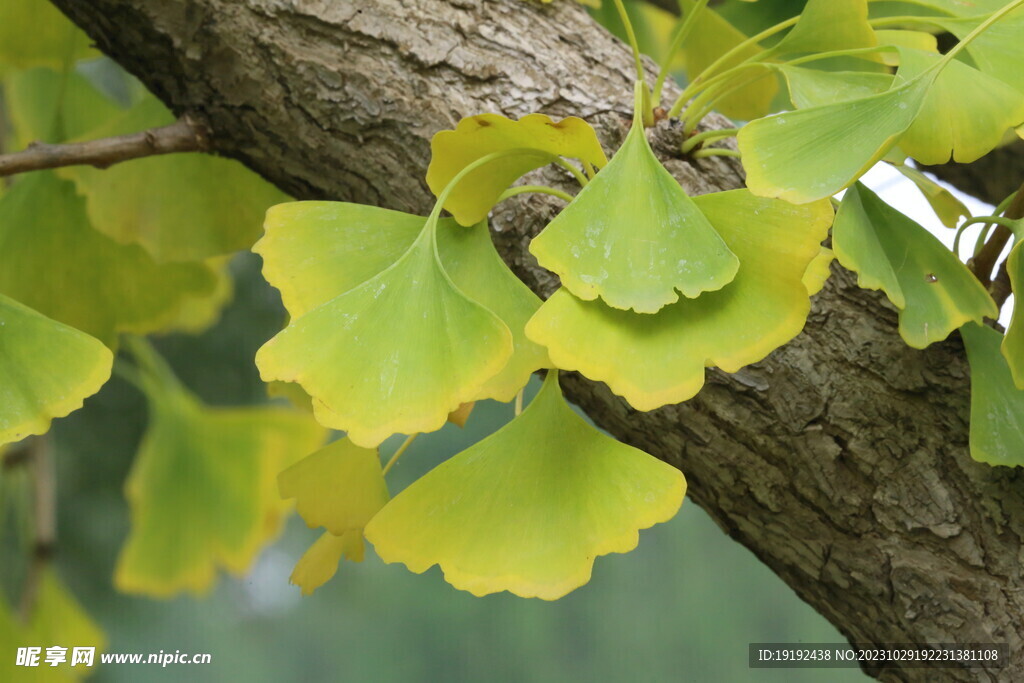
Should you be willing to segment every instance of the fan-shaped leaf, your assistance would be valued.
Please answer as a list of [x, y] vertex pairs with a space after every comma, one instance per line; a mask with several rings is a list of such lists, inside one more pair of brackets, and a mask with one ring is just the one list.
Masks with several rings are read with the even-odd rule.
[[640, 451], [603, 435], [577, 415], [562, 399], [555, 373], [550, 373], [541, 391], [522, 414], [499, 431], [435, 468], [392, 500], [367, 525], [366, 536], [384, 562], [403, 562], [412, 572], [421, 573], [433, 565], [440, 565], [447, 581], [457, 588], [481, 595], [506, 590], [527, 598], [557, 599], [588, 581], [595, 556], [632, 550], [638, 543], [638, 531], [672, 518], [682, 503], [686, 483], [680, 471]]
[[304, 414], [275, 408], [211, 408], [200, 403], [163, 370], [145, 373], [143, 383], [150, 406], [150, 423], [125, 488], [130, 505], [132, 529], [119, 557], [114, 580], [119, 589], [163, 598], [185, 590], [200, 594], [212, 587], [218, 567], [238, 574], [246, 570], [264, 543], [277, 534], [285, 508], [275, 492], [276, 473], [318, 447], [324, 441], [325, 431]]
[[33, 610], [27, 624], [16, 617], [2, 595], [0, 595], [0, 644], [10, 654], [0, 659], [0, 679], [10, 681], [67, 681], [82, 678], [96, 669], [80, 665], [73, 667], [67, 664], [54, 668], [45, 664], [45, 649], [41, 652], [39, 668], [28, 668], [16, 665], [16, 648], [25, 647], [47, 648], [54, 645], [68, 647], [67, 658], [70, 663], [74, 648], [95, 648], [93, 665], [100, 663], [100, 652], [106, 648], [106, 638], [101, 630], [57, 576], [53, 569], [43, 569]]
[[1024, 390], [1024, 250], [1021, 246], [1024, 242], [1018, 240], [1011, 252], [1006, 263], [1007, 269], [1015, 299], [1012, 316], [1001, 348], [1016, 385], [1019, 389]]
[[[747, 36], [712, 9], [706, 7], [697, 18], [693, 30], [681, 48], [686, 71], [691, 79], [698, 77], [704, 70], [720, 58], [747, 40]], [[743, 86], [731, 94], [716, 101], [716, 109], [727, 116], [742, 120], [751, 120], [766, 115], [771, 109], [771, 105], [778, 91], [778, 81], [770, 71], [764, 71], [765, 75]], [[762, 49], [756, 45], [750, 45], [737, 51], [735, 55], [720, 66], [720, 73], [762, 53]], [[679, 0], [683, 11], [688, 14], [693, 10], [695, 0]]]
[[[284, 303], [293, 319], [370, 279], [389, 267], [407, 251], [423, 228], [424, 218], [363, 205], [331, 202], [294, 202], [273, 207], [267, 214], [266, 234], [253, 249], [263, 257], [265, 278], [281, 291]], [[467, 230], [448, 218], [438, 221], [438, 250], [445, 270], [457, 287], [501, 318], [512, 332], [515, 354], [505, 367], [485, 384], [472, 400], [488, 398], [509, 402], [526, 382], [533, 371], [551, 365], [544, 350], [526, 339], [523, 327], [540, 305], [540, 300], [505, 266], [490, 240], [486, 223]]]
[[282, 498], [295, 498], [297, 511], [310, 528], [322, 526], [337, 537], [350, 530], [361, 530], [369, 520], [388, 500], [389, 496], [376, 449], [360, 448], [347, 439], [340, 439], [301, 460], [278, 475], [278, 484]]
[[650, 314], [679, 299], [676, 289], [692, 299], [704, 292], [720, 289], [732, 280], [740, 263], [686, 192], [656, 158], [647, 141], [642, 124], [638, 119], [613, 159], [531, 243], [530, 250], [542, 266], [558, 274], [565, 288], [588, 302], [600, 296], [609, 306]]
[[827, 200], [802, 206], [756, 197], [744, 190], [699, 196], [694, 199], [739, 258], [741, 264], [735, 280], [720, 291], [707, 293], [694, 300], [682, 300], [650, 316], [608, 308], [599, 301], [583, 302], [561, 288], [541, 308], [527, 326], [528, 337], [547, 347], [558, 368], [577, 370], [589, 378], [603, 382], [641, 411], [692, 398], [704, 384], [705, 366], [717, 365], [729, 373], [760, 359], [801, 332], [810, 308], [808, 291], [802, 281], [812, 262], [822, 254], [821, 242], [826, 236], [833, 213]]
[[97, 392], [110, 376], [113, 359], [112, 353], [99, 341], [77, 330], [50, 319], [0, 294], [0, 444], [17, 441], [29, 435], [46, 433], [52, 419], [65, 416], [81, 407], [83, 400]]
[[11, 74], [4, 83], [9, 95], [6, 100], [14, 132], [14, 142], [22, 149], [34, 141], [58, 143], [84, 135], [115, 117], [123, 115], [123, 110], [99, 91], [82, 75], [74, 71], [63, 73], [47, 68], [40, 67]]
[[870, 190], [859, 183], [848, 189], [837, 214], [833, 231], [833, 248], [840, 263], [858, 274], [858, 285], [868, 289], [881, 289], [900, 312], [899, 332], [907, 344], [915, 348], [924, 348], [933, 342], [945, 339], [951, 331], [972, 320], [979, 322], [985, 317], [998, 317], [998, 309], [985, 289], [964, 265], [933, 236], [912, 220], [883, 202]]
[[[959, 163], [973, 162], [1001, 144], [1005, 133], [1024, 121], [1024, 91], [1019, 91], [995, 78], [954, 58], [938, 75], [929, 89], [917, 118], [900, 139], [900, 148], [922, 164], [937, 165], [953, 160]], [[901, 47], [899, 76], [909, 80], [926, 71], [942, 58], [938, 55]]]
[[398, 261], [369, 280], [293, 320], [287, 328], [262, 347], [255, 358], [264, 380], [297, 381], [314, 398], [314, 413], [323, 425], [345, 430], [357, 445], [373, 447], [395, 432], [412, 433], [437, 430], [461, 403], [475, 400], [484, 384], [504, 368], [514, 351], [510, 330], [495, 314], [461, 294], [437, 261], [433, 224], [428, 223], [416, 241]]
[[577, 117], [569, 117], [557, 122], [542, 114], [530, 114], [517, 121], [495, 114], [482, 114], [462, 119], [453, 130], [441, 131], [434, 136], [431, 143], [432, 155], [426, 178], [430, 188], [437, 195], [469, 164], [495, 152], [514, 150], [531, 150], [535, 153], [514, 154], [496, 159], [472, 171], [453, 189], [444, 206], [462, 225], [471, 226], [485, 219], [501, 193], [517, 179], [529, 171], [549, 163], [557, 156], [577, 158], [600, 169], [607, 161], [595, 132], [587, 122]]
[[923, 102], [931, 80], [931, 76], [922, 76], [883, 93], [777, 115], [755, 121], [742, 128], [737, 138], [747, 174], [747, 184], [751, 191], [761, 196], [778, 197], [794, 203], [803, 203], [828, 197], [847, 187], [883, 156], [912, 124]]
[[[249, 248], [259, 235], [260, 217], [268, 206], [286, 199], [282, 193], [236, 161], [202, 154], [191, 153], [149, 157], [101, 170], [87, 165], [64, 168], [60, 173], [73, 181], [86, 199], [89, 216], [95, 228], [122, 244], [140, 244], [159, 261], [194, 261]], [[88, 137], [97, 138], [132, 133], [172, 123], [175, 117], [154, 97], [148, 94], [139, 104], [101, 128], [89, 132]]]
[[868, 0], [808, 0], [796, 24], [770, 51], [774, 55], [815, 52], [826, 52], [875, 46], [877, 42], [874, 32], [868, 22]]
[[967, 352], [971, 370], [971, 396], [970, 451], [973, 459], [993, 465], [1014, 466], [1024, 465], [1024, 391], [1016, 387], [1005, 358], [1000, 352], [1001, 334], [992, 328], [969, 322], [960, 329]]
[[947, 189], [918, 170], [903, 163], [893, 164], [896, 170], [913, 182], [924, 196], [942, 223], [949, 228], [955, 228], [962, 217], [971, 216], [970, 212], [964, 204]]
[[119, 245], [90, 227], [82, 199], [76, 195], [73, 184], [56, 178], [51, 172], [39, 172], [20, 178], [0, 200], [0, 291], [47, 316], [97, 337], [109, 346], [115, 344], [117, 332], [149, 333], [175, 321], [186, 298], [210, 295], [216, 285], [214, 273], [203, 264], [158, 264], [140, 247]]
[[893, 76], [889, 74], [851, 71], [826, 71], [782, 64], [774, 66], [786, 77], [792, 103], [796, 108], [803, 109], [871, 96], [888, 90], [893, 82]]
[[[1024, 5], [1015, 9], [975, 37], [966, 49], [978, 68], [987, 74], [1005, 82], [1017, 90], [1024, 92], [1024, 69], [1019, 68], [1024, 61], [1024, 42], [1020, 39], [1024, 32]], [[970, 18], [957, 18], [937, 17], [928, 19], [962, 40], [981, 24], [989, 15], [984, 15]], [[985, 4], [980, 6], [979, 0], [975, 0], [975, 10], [994, 11], [1008, 4], [1003, 0], [984, 0]]]
[[343, 558], [359, 563], [364, 559], [365, 545], [361, 531], [349, 530], [338, 537], [325, 531], [303, 555], [296, 565], [290, 577], [290, 582], [300, 587], [302, 595], [310, 595], [334, 576], [340, 562]]
[[808, 292], [809, 296], [813, 296], [820, 292], [831, 273], [831, 264], [834, 259], [834, 253], [829, 247], [821, 247], [821, 251], [814, 258], [809, 265], [802, 279], [802, 282]]

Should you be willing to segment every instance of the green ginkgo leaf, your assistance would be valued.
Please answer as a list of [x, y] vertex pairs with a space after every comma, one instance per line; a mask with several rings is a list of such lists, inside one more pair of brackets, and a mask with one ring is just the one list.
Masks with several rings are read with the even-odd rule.
[[[936, 35], [922, 31], [908, 30], [876, 30], [875, 34], [879, 46], [904, 47], [934, 53], [938, 53], [938, 45]], [[890, 66], [898, 66], [899, 62], [898, 55], [889, 49], [879, 52], [879, 58], [886, 64]]]
[[829, 197], [847, 187], [885, 155], [911, 125], [920, 109], [934, 75], [934, 71], [882, 93], [776, 115], [754, 121], [743, 128], [737, 137], [747, 176], [747, 185], [752, 192], [761, 196], [776, 197], [795, 203], [803, 203]]
[[624, 142], [611, 161], [530, 244], [530, 251], [542, 266], [558, 274], [564, 287], [580, 298], [589, 301], [600, 297], [611, 307], [651, 314], [679, 299], [676, 289], [689, 299], [722, 288], [734, 278], [740, 264], [713, 226], [650, 149], [639, 112]]
[[205, 264], [158, 264], [139, 246], [119, 244], [91, 228], [81, 196], [77, 195], [73, 184], [58, 178], [50, 172], [42, 171], [19, 178], [10, 190], [0, 198], [0, 291], [47, 316], [83, 331], [111, 346], [115, 344], [117, 332], [149, 333], [175, 321], [186, 298], [211, 295], [216, 285], [216, 277]]
[[973, 459], [990, 465], [1017, 466], [1024, 465], [1024, 392], [1015, 385], [1005, 358], [999, 351], [1003, 337], [998, 331], [983, 325], [968, 322], [960, 331], [967, 351], [971, 372], [970, 452]]
[[853, 71], [825, 71], [803, 67], [783, 64], [773, 66], [782, 73], [786, 79], [793, 105], [799, 109], [804, 109], [844, 101], [866, 97], [884, 92], [890, 88], [893, 82], [893, 76], [889, 74]]
[[65, 416], [81, 407], [84, 399], [96, 393], [110, 376], [113, 360], [112, 352], [97, 340], [79, 331], [48, 318], [0, 294], [0, 444], [17, 441], [29, 435], [43, 434], [48, 431], [52, 419]]
[[84, 76], [75, 71], [64, 73], [47, 68], [40, 67], [13, 73], [4, 82], [9, 95], [6, 100], [14, 134], [14, 143], [20, 148], [26, 147], [33, 141], [56, 143], [83, 136], [103, 125], [112, 118], [122, 115], [124, 110], [94, 87]]
[[0, 4], [0, 76], [8, 67], [21, 68], [36, 66], [64, 67], [69, 61], [97, 55], [88, 37], [51, 3], [46, 0], [8, 0]]
[[344, 437], [306, 457], [278, 475], [278, 484], [281, 497], [287, 499], [294, 498], [297, 511], [310, 528], [322, 526], [338, 537], [350, 530], [361, 530], [389, 499], [389, 495], [376, 449], [360, 448]]
[[[294, 202], [273, 207], [267, 214], [265, 235], [253, 249], [263, 257], [265, 279], [280, 290], [285, 307], [294, 319], [363, 283], [389, 267], [407, 251], [424, 227], [424, 217], [362, 205], [334, 202]], [[450, 219], [438, 220], [438, 249], [445, 271], [459, 289], [497, 315], [512, 332], [514, 347], [513, 357], [503, 369], [486, 383], [472, 400], [491, 398], [509, 402], [524, 385], [533, 371], [551, 365], [545, 351], [525, 338], [523, 327], [542, 302], [506, 266], [493, 246], [486, 222], [467, 230]]]
[[683, 500], [686, 482], [679, 471], [639, 450], [602, 435], [575, 413], [562, 398], [554, 371], [526, 410], [508, 425], [432, 470], [389, 502], [366, 526], [366, 536], [385, 563], [402, 562], [413, 572], [421, 573], [437, 563], [452, 586], [478, 596], [506, 590], [520, 596], [554, 600], [588, 582], [596, 556], [630, 551], [638, 544], [638, 531], [674, 517]]
[[[527, 336], [546, 347], [558, 368], [577, 370], [593, 380], [602, 381], [639, 411], [691, 399], [703, 386], [706, 366], [717, 366], [730, 373], [759, 360], [801, 332], [810, 309], [809, 293], [802, 280], [816, 258], [821, 268], [822, 243], [834, 214], [827, 200], [799, 206], [757, 197], [744, 190], [698, 196], [694, 199], [741, 261], [735, 280], [720, 291], [707, 293], [694, 300], [682, 300], [650, 316], [609, 308], [599, 301], [583, 302], [563, 288], [555, 292], [527, 325]], [[820, 276], [810, 275], [809, 284], [815, 285]]]
[[[61, 175], [74, 181], [80, 193], [85, 196], [90, 219], [95, 228], [120, 243], [141, 245], [158, 261], [196, 261], [250, 247], [260, 234], [260, 218], [268, 207], [285, 199], [285, 195], [236, 161], [209, 155], [192, 153], [150, 157], [101, 169], [88, 166], [73, 166], [61, 170]], [[172, 123], [175, 117], [152, 95], [146, 95], [142, 101], [118, 118], [86, 134], [89, 139], [133, 133]]]
[[119, 556], [114, 579], [119, 590], [164, 598], [185, 590], [198, 594], [209, 591], [220, 568], [239, 574], [246, 571], [262, 546], [276, 535], [287, 506], [277, 497], [276, 474], [323, 443], [325, 431], [306, 414], [275, 408], [212, 408], [202, 404], [175, 380], [152, 352], [140, 351], [136, 344], [136, 355], [144, 361], [141, 382], [151, 408], [149, 425], [125, 487], [130, 507], [131, 531]]
[[1006, 262], [1007, 269], [1015, 299], [1012, 315], [1001, 349], [1009, 367], [1015, 383], [1019, 389], [1024, 390], [1024, 250], [1021, 246], [1024, 242], [1019, 240], [1011, 251]]
[[300, 587], [302, 595], [310, 595], [334, 576], [342, 559], [357, 562], [364, 560], [365, 546], [361, 531], [349, 530], [338, 537], [326, 531], [310, 546], [297, 563], [290, 577], [290, 582]]
[[437, 195], [468, 165], [493, 153], [522, 149], [523, 154], [511, 154], [494, 160], [478, 168], [462, 179], [449, 195], [444, 207], [463, 225], [472, 226], [485, 219], [501, 194], [518, 178], [530, 171], [550, 163], [557, 157], [577, 158], [596, 168], [604, 166], [606, 158], [595, 132], [587, 122], [577, 117], [568, 117], [557, 122], [542, 114], [530, 114], [517, 121], [495, 114], [481, 114], [462, 119], [453, 130], [441, 131], [434, 136], [431, 143], [432, 156], [426, 177], [429, 187]]
[[[1017, 90], [996, 78], [954, 59], [940, 72], [929, 89], [917, 118], [900, 139], [900, 147], [909, 155], [923, 164], [934, 165], [950, 162], [971, 163], [1001, 144], [1005, 133], [1024, 121], [1024, 91]], [[909, 80], [926, 71], [941, 59], [939, 55], [907, 48], [900, 48], [899, 76]]]
[[[1024, 69], [1019, 68], [1024, 61], [1024, 41], [1020, 40], [1024, 32], [1024, 4], [1009, 13], [976, 36], [966, 49], [976, 65], [980, 70], [1008, 84], [1019, 91], [1024, 92]], [[966, 18], [935, 17], [928, 20], [963, 40], [986, 19], [988, 15]], [[975, 10], [994, 11], [1009, 3], [1003, 0], [988, 0], [984, 7], [978, 5], [978, 0], [975, 0]]]
[[955, 196], [947, 189], [914, 167], [908, 166], [903, 163], [897, 163], [892, 166], [916, 185], [930, 205], [942, 223], [949, 228], [955, 228], [958, 224], [961, 217], [971, 216], [970, 210]]
[[[108, 646], [105, 635], [59, 578], [52, 567], [45, 567], [39, 578], [39, 586], [32, 612], [26, 624], [16, 615], [0, 594], [0, 645], [11, 654], [0, 659], [0, 679], [10, 681], [66, 681], [84, 678], [100, 663], [100, 653]], [[38, 669], [16, 665], [16, 649], [24, 647], [41, 648]], [[68, 648], [66, 655], [68, 663], [53, 668], [45, 663], [46, 647], [59, 646]], [[84, 665], [70, 666], [74, 648], [94, 648], [92, 668]]]
[[459, 404], [477, 399], [482, 386], [504, 368], [513, 354], [513, 339], [508, 327], [494, 313], [465, 296], [446, 274], [436, 255], [436, 217], [430, 217], [412, 247], [392, 265], [364, 283], [337, 296], [291, 321], [290, 325], [260, 349], [255, 359], [265, 381], [298, 382], [313, 398], [314, 413], [323, 425], [346, 431], [354, 443], [372, 448], [392, 434], [426, 432], [440, 428]]
[[[760, 56], [763, 52], [759, 46], [752, 44], [740, 47], [749, 38], [715, 11], [707, 7], [696, 17], [693, 29], [681, 49], [685, 70], [692, 80], [720, 58], [731, 52], [732, 56], [723, 63], [717, 71], [721, 73], [743, 62]], [[763, 77], [753, 79], [733, 92], [715, 101], [715, 109], [727, 116], [741, 120], [751, 120], [767, 115], [779, 88], [778, 81], [770, 71], [765, 70]], [[695, 6], [694, 0], [680, 0], [680, 6], [688, 16]], [[746, 79], [751, 74], [748, 69], [742, 76]]]
[[804, 274], [802, 282], [808, 292], [808, 296], [813, 296], [820, 292], [831, 273], [831, 264], [835, 257], [834, 252], [830, 248], [822, 246], [819, 254], [814, 257]]
[[234, 284], [229, 267], [230, 257], [217, 257], [207, 260], [206, 264], [214, 276], [214, 286], [211, 292], [200, 295], [183, 297], [174, 318], [167, 321], [159, 332], [163, 333], [179, 332], [192, 335], [199, 335], [215, 325], [219, 320], [227, 305], [232, 301], [234, 294]]
[[893, 305], [899, 309], [899, 333], [909, 346], [920, 349], [944, 338], [968, 321], [980, 322], [985, 317], [998, 317], [998, 309], [989, 294], [962, 262], [925, 229], [903, 214], [885, 203], [872, 191], [858, 183], [847, 191], [836, 217], [833, 229], [833, 248], [840, 263], [858, 274], [858, 285], [868, 289], [881, 289]]
[[826, 52], [876, 46], [877, 42], [876, 36], [868, 21], [868, 0], [808, 0], [796, 24], [769, 52], [773, 55]]

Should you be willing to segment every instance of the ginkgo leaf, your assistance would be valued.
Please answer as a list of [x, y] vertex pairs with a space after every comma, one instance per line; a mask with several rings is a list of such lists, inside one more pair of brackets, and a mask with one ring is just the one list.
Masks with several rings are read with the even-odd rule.
[[[1024, 5], [1013, 10], [975, 37], [966, 49], [978, 68], [987, 74], [1003, 81], [1019, 91], [1024, 92], [1024, 69], [1019, 68], [1024, 61], [1024, 43], [1020, 38], [1024, 33]], [[966, 18], [930, 17], [929, 21], [938, 25], [961, 40], [965, 38], [986, 19], [987, 15]], [[979, 0], [975, 0], [976, 11], [990, 11], [999, 9], [1008, 3], [1004, 0], [989, 0], [986, 7], [976, 6]]]
[[588, 582], [597, 555], [628, 552], [638, 545], [638, 531], [674, 517], [684, 498], [685, 480], [678, 470], [640, 451], [601, 434], [576, 414], [562, 398], [554, 371], [526, 410], [503, 428], [433, 469], [389, 502], [366, 526], [366, 536], [385, 563], [401, 562], [418, 574], [438, 563], [452, 586], [478, 596], [506, 590], [520, 596], [553, 600]]
[[829, 248], [823, 246], [817, 256], [812, 260], [804, 274], [802, 279], [802, 283], [808, 291], [809, 296], [813, 296], [820, 292], [831, 273], [831, 264], [835, 257], [834, 252]]
[[217, 257], [207, 260], [206, 264], [214, 276], [214, 286], [212, 291], [203, 295], [183, 297], [174, 318], [167, 321], [160, 331], [162, 333], [179, 332], [192, 335], [201, 334], [213, 326], [219, 321], [226, 306], [232, 301], [234, 294], [234, 283], [229, 268], [229, 257]]
[[702, 212], [655, 156], [648, 143], [642, 122], [637, 117], [626, 139], [609, 164], [532, 240], [529, 249], [542, 266], [558, 274], [563, 285], [577, 297], [590, 301], [600, 296], [611, 307], [651, 314], [679, 299], [676, 289], [689, 299], [722, 288], [734, 278], [740, 263]]
[[773, 55], [800, 53], [819, 53], [875, 46], [877, 42], [876, 36], [868, 21], [868, 0], [808, 0], [796, 24], [769, 52]]
[[912, 124], [923, 102], [932, 78], [921, 76], [883, 93], [763, 118], [746, 125], [738, 134], [737, 139], [747, 176], [747, 185], [752, 192], [761, 196], [776, 197], [795, 203], [803, 203], [829, 197], [847, 187], [883, 156]]
[[933, 342], [945, 339], [949, 333], [969, 321], [981, 322], [984, 317], [998, 317], [998, 309], [989, 294], [962, 262], [925, 229], [903, 214], [885, 203], [872, 191], [858, 183], [847, 191], [836, 217], [833, 229], [833, 248], [840, 263], [858, 274], [858, 285], [868, 289], [881, 289], [899, 310], [899, 332], [907, 344], [915, 348], [924, 348]]
[[[191, 153], [155, 156], [101, 169], [83, 165], [62, 169], [60, 174], [74, 181], [80, 193], [85, 196], [90, 219], [95, 228], [120, 243], [141, 245], [158, 261], [196, 261], [250, 247], [260, 234], [260, 218], [269, 206], [285, 199], [285, 195], [236, 161], [202, 154]], [[88, 133], [90, 139], [133, 133], [172, 123], [175, 117], [154, 97], [148, 94], [142, 101], [118, 118]]]
[[1019, 240], [1008, 256], [1006, 265], [1015, 299], [1012, 315], [1001, 349], [1017, 387], [1024, 391], [1024, 250], [1021, 246], [1024, 242]]
[[852, 71], [825, 71], [803, 67], [782, 64], [773, 66], [782, 73], [787, 81], [793, 105], [799, 109], [804, 109], [874, 95], [888, 90], [893, 82], [893, 76], [888, 74]]
[[362, 448], [343, 438], [302, 459], [278, 475], [278, 482], [281, 498], [295, 498], [296, 510], [310, 528], [322, 526], [337, 537], [352, 529], [361, 530], [389, 499], [377, 449]]
[[175, 320], [185, 298], [210, 295], [216, 285], [214, 273], [204, 264], [157, 264], [141, 247], [120, 245], [92, 229], [85, 212], [84, 202], [75, 192], [74, 186], [45, 170], [20, 178], [0, 200], [0, 291], [47, 316], [90, 334], [110, 346], [115, 344], [117, 332], [146, 333], [157, 330]]
[[893, 164], [896, 170], [913, 182], [924, 196], [942, 223], [949, 228], [955, 228], [959, 222], [961, 217], [971, 216], [970, 210], [955, 196], [950, 191], [915, 168], [908, 166], [903, 163]]
[[577, 117], [568, 117], [557, 122], [542, 114], [530, 114], [517, 121], [495, 114], [481, 114], [461, 119], [454, 130], [441, 131], [432, 138], [431, 146], [432, 156], [426, 177], [429, 187], [438, 196], [454, 177], [471, 163], [496, 152], [523, 150], [523, 154], [511, 154], [494, 160], [472, 171], [453, 189], [444, 206], [461, 225], [472, 226], [485, 219], [499, 197], [515, 180], [531, 170], [544, 166], [559, 156], [577, 158], [597, 168], [604, 166], [606, 158], [595, 132], [587, 122]]
[[[922, 164], [935, 165], [950, 162], [971, 163], [1001, 144], [1005, 133], [1024, 121], [1024, 91], [1019, 91], [996, 78], [954, 59], [945, 66], [929, 89], [917, 118], [900, 139], [900, 148]], [[924, 72], [941, 59], [939, 55], [907, 48], [899, 48], [901, 62], [898, 74], [908, 80]]]
[[[407, 251], [424, 227], [424, 217], [362, 205], [334, 202], [294, 202], [273, 207], [267, 214], [265, 235], [253, 249], [263, 257], [265, 279], [280, 290], [285, 307], [294, 319], [363, 283], [388, 268]], [[525, 338], [523, 327], [542, 302], [504, 264], [491, 242], [486, 222], [467, 230], [450, 219], [438, 220], [438, 250], [445, 270], [458, 289], [497, 315], [512, 332], [514, 356], [501, 371], [486, 382], [471, 400], [490, 398], [509, 402], [526, 382], [533, 371], [551, 365], [545, 351]]]
[[468, 402], [460, 405], [459, 408], [449, 414], [448, 418], [448, 422], [452, 423], [461, 428], [464, 428], [475, 406], [475, 402]]
[[365, 546], [361, 531], [351, 529], [338, 537], [326, 531], [315, 541], [299, 560], [290, 577], [290, 582], [300, 587], [302, 595], [309, 595], [332, 578], [336, 573], [340, 562], [343, 558], [359, 563], [364, 559]]
[[52, 419], [65, 416], [81, 407], [84, 399], [96, 393], [110, 376], [113, 360], [112, 352], [97, 340], [79, 331], [48, 318], [0, 294], [0, 444], [17, 441], [29, 435], [43, 434], [48, 431]]
[[314, 413], [323, 425], [347, 431], [355, 444], [374, 447], [392, 434], [426, 432], [438, 429], [461, 403], [476, 399], [482, 386], [504, 368], [513, 354], [513, 338], [507, 326], [495, 314], [462, 294], [444, 271], [437, 259], [433, 219], [429, 219], [416, 241], [398, 261], [374, 277], [297, 318], [258, 351], [256, 361], [264, 381], [297, 381], [313, 398]]
[[[94, 648], [93, 665], [99, 664], [101, 652], [107, 648], [107, 642], [104, 633], [65, 586], [52, 568], [44, 568], [40, 577], [38, 590], [32, 612], [27, 623], [22, 622], [13, 612], [2, 595], [0, 595], [0, 644], [9, 655], [0, 659], [0, 679], [10, 681], [74, 680], [85, 676], [96, 669], [81, 665], [70, 667], [74, 648]], [[40, 647], [39, 668], [17, 667], [15, 654], [20, 647]], [[45, 663], [46, 648], [52, 646], [67, 647], [67, 663], [54, 668]]]
[[20, 148], [26, 147], [33, 141], [56, 143], [86, 135], [90, 131], [99, 127], [112, 118], [123, 114], [123, 110], [98, 90], [82, 75], [75, 71], [64, 73], [47, 68], [40, 67], [12, 73], [5, 81], [5, 89], [9, 89], [6, 101], [14, 131], [14, 143]]
[[970, 452], [973, 459], [990, 465], [1017, 466], [1024, 465], [1024, 392], [1015, 385], [1005, 358], [999, 351], [1003, 337], [998, 331], [983, 325], [968, 322], [960, 330], [967, 351], [971, 372]]
[[694, 300], [682, 300], [651, 316], [608, 308], [601, 301], [584, 302], [560, 288], [541, 308], [527, 326], [527, 336], [547, 347], [556, 367], [575, 370], [594, 380], [602, 381], [639, 411], [691, 399], [703, 386], [706, 366], [718, 366], [729, 373], [760, 359], [801, 332], [810, 309], [809, 292], [802, 282], [814, 259], [821, 258], [822, 244], [834, 214], [827, 200], [799, 206], [757, 197], [744, 190], [698, 196], [694, 199], [741, 261], [735, 280], [720, 291], [707, 293]]
[[[908, 30], [876, 30], [875, 34], [879, 46], [904, 47], [934, 53], [938, 53], [938, 45], [936, 35], [922, 31]], [[878, 54], [884, 63], [890, 66], [895, 66], [899, 64], [898, 54], [894, 54], [892, 50], [884, 50]]]
[[211, 588], [219, 567], [239, 575], [246, 570], [262, 546], [276, 534], [286, 507], [275, 493], [276, 473], [317, 448], [324, 441], [325, 431], [305, 414], [276, 408], [212, 408], [204, 405], [177, 383], [165, 368], [158, 366], [151, 354], [143, 354], [147, 368], [141, 380], [150, 405], [150, 422], [125, 488], [130, 507], [131, 531], [119, 556], [115, 573], [115, 585], [121, 590], [163, 598], [185, 590], [201, 595]]
[[42, 65], [61, 69], [68, 61], [97, 55], [88, 37], [51, 3], [46, 0], [13, 0], [0, 3], [0, 75], [9, 67], [22, 68]]
[[[739, 46], [749, 38], [715, 11], [706, 7], [696, 18], [693, 29], [681, 49], [686, 72], [692, 80], [719, 59], [735, 49], [735, 54], [723, 63], [717, 72], [721, 73], [763, 53], [758, 45]], [[755, 79], [728, 95], [716, 100], [715, 109], [727, 116], [742, 120], [750, 120], [764, 116], [771, 110], [771, 105], [779, 89], [778, 81], [770, 71], [765, 70], [763, 77]], [[693, 11], [694, 0], [680, 0], [680, 5], [686, 15]]]

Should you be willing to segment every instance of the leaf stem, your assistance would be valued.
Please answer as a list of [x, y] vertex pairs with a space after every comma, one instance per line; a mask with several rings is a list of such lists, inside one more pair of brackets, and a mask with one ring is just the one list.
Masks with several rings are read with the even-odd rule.
[[725, 128], [723, 129], [716, 129], [708, 130], [685, 139], [681, 147], [681, 152], [685, 154], [706, 142], [733, 136], [739, 132], [739, 128]]
[[589, 177], [582, 172], [572, 163], [561, 157], [555, 157], [554, 162], [557, 165], [567, 170], [572, 174], [582, 187], [586, 185], [589, 181]]
[[693, 153], [691, 158], [703, 158], [716, 156], [727, 157], [740, 158], [742, 154], [738, 151], [724, 148], [704, 148]]
[[615, 5], [626, 32], [628, 41], [632, 50], [636, 71], [638, 81], [644, 81], [645, 76], [640, 52], [635, 32], [628, 14], [622, 0], [614, 0]]
[[692, 30], [696, 24], [696, 19], [708, 4], [708, 0], [697, 0], [696, 6], [681, 20], [668, 48], [663, 58], [653, 91], [652, 102], [655, 106], [660, 103], [664, 84], [669, 73], [671, 60], [681, 48]]
[[418, 433], [408, 436], [394, 453], [383, 468], [382, 470], [382, 474], [386, 475], [400, 458], [412, 444], [419, 434]]
[[524, 387], [520, 389], [515, 398], [514, 411], [514, 415], [517, 417], [522, 413], [525, 389]]
[[542, 193], [557, 197], [567, 202], [571, 202], [575, 197], [558, 189], [540, 185], [523, 185], [510, 188], [501, 194], [498, 200], [499, 203], [509, 198], [520, 194], [529, 193]]

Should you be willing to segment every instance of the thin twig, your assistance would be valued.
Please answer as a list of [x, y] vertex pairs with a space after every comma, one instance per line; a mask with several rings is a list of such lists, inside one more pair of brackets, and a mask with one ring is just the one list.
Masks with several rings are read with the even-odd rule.
[[169, 125], [132, 134], [74, 143], [56, 144], [33, 142], [25, 150], [0, 156], [0, 177], [31, 171], [78, 165], [90, 165], [99, 168], [105, 168], [117, 163], [138, 158], [172, 153], [208, 151], [209, 139], [203, 128], [192, 119], [186, 116]]
[[28, 623], [37, 600], [43, 574], [51, 559], [55, 549], [56, 535], [56, 480], [54, 464], [46, 436], [34, 437], [28, 449], [33, 478], [34, 494], [33, 536], [30, 563], [22, 587], [19, 608], [19, 616], [24, 623]]
[[[1011, 230], [1004, 225], [997, 225], [991, 237], [985, 244], [975, 258], [971, 260], [968, 264], [972, 271], [986, 287], [992, 283], [991, 274], [999, 257], [1012, 235]], [[1024, 183], [1020, 188], [1003, 214], [1007, 218], [1016, 220], [1024, 217]]]

